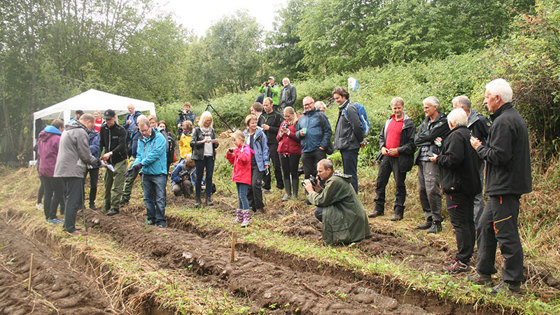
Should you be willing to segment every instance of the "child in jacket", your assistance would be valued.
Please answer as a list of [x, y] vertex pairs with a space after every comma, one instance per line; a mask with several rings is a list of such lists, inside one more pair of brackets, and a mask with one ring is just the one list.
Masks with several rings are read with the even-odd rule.
[[251, 183], [251, 158], [254, 152], [249, 145], [245, 144], [245, 136], [242, 132], [238, 130], [231, 135], [235, 145], [235, 147], [227, 150], [226, 157], [233, 167], [232, 181], [236, 183], [238, 195], [238, 202], [237, 217], [234, 221], [234, 223], [241, 223], [242, 228], [246, 226], [250, 223], [251, 216], [251, 212], [249, 208], [249, 201], [247, 195], [248, 190]]

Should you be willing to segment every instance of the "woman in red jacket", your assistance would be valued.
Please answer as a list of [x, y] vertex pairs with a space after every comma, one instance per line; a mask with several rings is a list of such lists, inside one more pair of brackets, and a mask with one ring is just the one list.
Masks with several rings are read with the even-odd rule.
[[279, 143], [277, 152], [279, 153], [282, 170], [283, 174], [284, 184], [286, 192], [281, 201], [287, 201], [290, 197], [296, 201], [297, 197], [299, 184], [298, 166], [302, 152], [300, 141], [296, 136], [296, 128], [295, 126], [298, 120], [298, 117], [292, 107], [286, 107], [283, 112], [286, 119], [281, 125], [277, 135], [277, 139]]
[[250, 223], [251, 213], [249, 206], [249, 201], [247, 195], [249, 187], [251, 184], [251, 158], [254, 152], [247, 143], [245, 145], [245, 136], [242, 131], [238, 130], [231, 135], [232, 138], [236, 147], [227, 150], [226, 157], [231, 164], [233, 164], [233, 169], [232, 180], [236, 183], [238, 194], [238, 202], [237, 217], [234, 221], [234, 223], [241, 223], [242, 228], [246, 226]]

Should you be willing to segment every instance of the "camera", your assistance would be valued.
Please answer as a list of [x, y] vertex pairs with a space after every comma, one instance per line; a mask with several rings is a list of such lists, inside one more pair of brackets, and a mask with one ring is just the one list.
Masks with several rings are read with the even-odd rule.
[[308, 181], [313, 185], [311, 186], [315, 186], [317, 185], [317, 181], [316, 178], [313, 177], [313, 175], [309, 175], [311, 176], [307, 179], [302, 180], [301, 183], [302, 186], [305, 186], [307, 181]]

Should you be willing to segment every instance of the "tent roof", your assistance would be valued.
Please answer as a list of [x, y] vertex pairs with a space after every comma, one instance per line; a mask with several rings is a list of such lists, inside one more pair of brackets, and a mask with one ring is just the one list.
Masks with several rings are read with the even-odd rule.
[[150, 111], [151, 114], [155, 114], [155, 107], [153, 102], [149, 102], [117, 95], [93, 89], [87, 91], [34, 113], [33, 120], [42, 119], [49, 119], [73, 117], [76, 110], [82, 110], [87, 113], [92, 113], [95, 111], [103, 111], [107, 109], [111, 109], [115, 110], [116, 114], [120, 115], [128, 113], [127, 105], [133, 104], [136, 111]]

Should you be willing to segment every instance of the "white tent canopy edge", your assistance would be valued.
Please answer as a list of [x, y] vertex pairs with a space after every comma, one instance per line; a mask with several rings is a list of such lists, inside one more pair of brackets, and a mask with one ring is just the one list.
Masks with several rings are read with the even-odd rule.
[[[36, 141], [36, 120], [39, 119], [51, 120], [56, 118], [63, 119], [64, 122], [68, 122], [75, 114], [76, 110], [81, 110], [85, 113], [92, 113], [96, 111], [104, 112], [107, 108], [114, 110], [118, 116], [128, 113], [128, 105], [133, 104], [136, 111], [149, 111], [151, 115], [156, 115], [154, 103], [113, 94], [93, 89], [87, 91], [58, 103], [36, 112], [33, 115], [33, 144], [35, 147]], [[35, 160], [35, 152], [34, 157]]]

